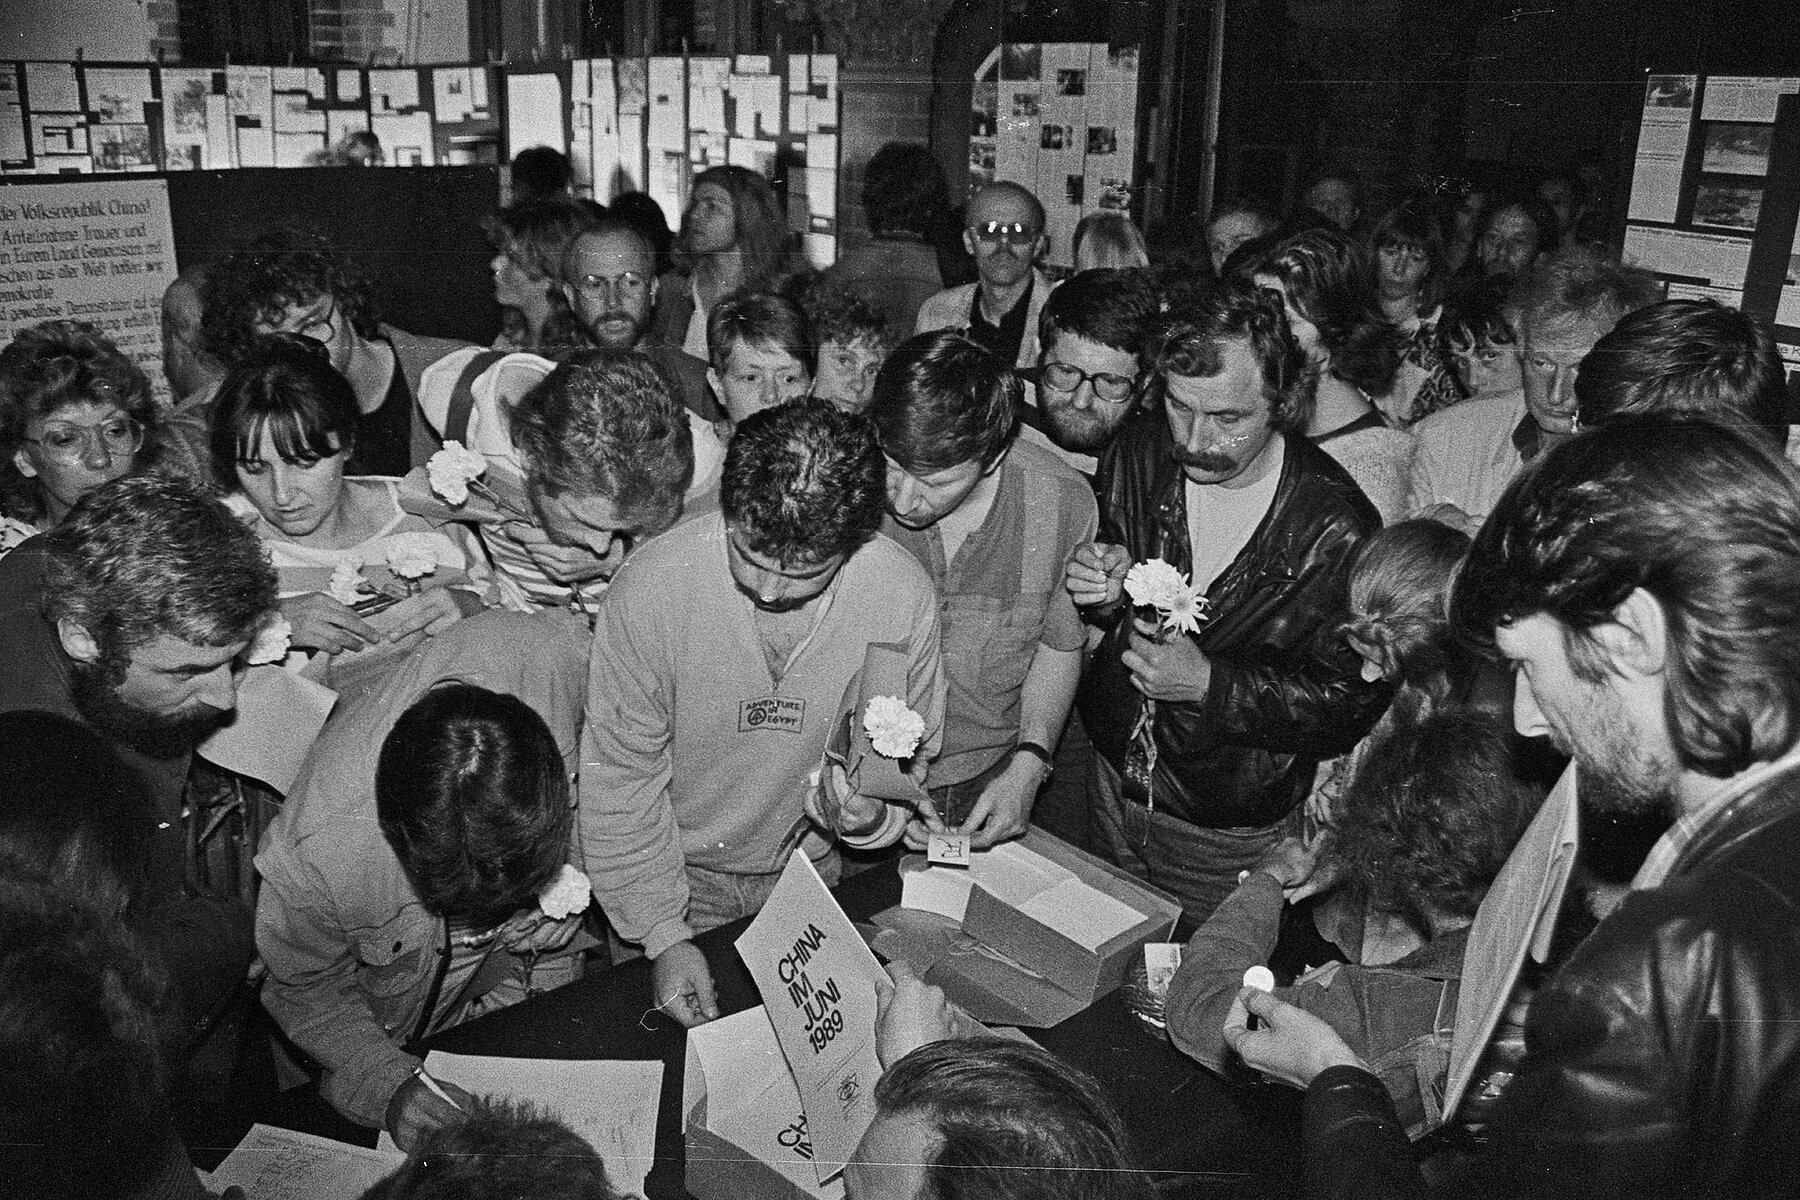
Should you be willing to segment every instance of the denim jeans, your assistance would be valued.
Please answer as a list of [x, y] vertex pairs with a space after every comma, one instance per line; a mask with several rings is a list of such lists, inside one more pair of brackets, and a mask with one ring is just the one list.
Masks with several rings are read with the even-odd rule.
[[[690, 864], [685, 868], [690, 892], [688, 921], [696, 933], [757, 913], [766, 902], [780, 877], [780, 872], [761, 874], [737, 874], [713, 871]], [[836, 850], [832, 849], [812, 863], [828, 887], [835, 887], [841, 875], [841, 860]]]
[[1239, 873], [1252, 867], [1282, 835], [1286, 820], [1264, 828], [1204, 828], [1124, 798], [1119, 774], [1101, 754], [1092, 755], [1088, 792], [1092, 851], [1132, 874], [1177, 896], [1189, 918], [1202, 923], [1236, 886]]

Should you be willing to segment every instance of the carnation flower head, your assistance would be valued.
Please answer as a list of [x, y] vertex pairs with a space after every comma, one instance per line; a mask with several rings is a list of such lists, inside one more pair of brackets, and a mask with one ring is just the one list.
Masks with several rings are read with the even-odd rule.
[[459, 441], [452, 440], [445, 443], [444, 449], [432, 454], [427, 463], [427, 472], [432, 491], [452, 506], [459, 506], [467, 502], [469, 495], [469, 486], [487, 470], [487, 461], [483, 455], [467, 448]]
[[390, 537], [385, 548], [386, 565], [396, 577], [410, 581], [419, 579], [436, 571], [438, 567], [436, 542], [431, 535], [423, 533], [401, 533]]
[[541, 911], [552, 919], [561, 920], [584, 911], [590, 902], [591, 884], [588, 876], [571, 865], [564, 864], [555, 878], [539, 892], [538, 901]]
[[278, 612], [272, 612], [259, 628], [244, 659], [248, 665], [256, 666], [280, 662], [285, 658], [290, 648], [292, 631], [291, 623]]
[[875, 696], [870, 699], [863, 715], [863, 725], [875, 751], [885, 757], [895, 759], [909, 759], [915, 752], [925, 733], [924, 719], [897, 696]]
[[0, 552], [9, 551], [39, 532], [32, 524], [9, 517], [0, 517]]
[[1170, 598], [1170, 603], [1162, 615], [1161, 625], [1166, 630], [1188, 633], [1198, 633], [1201, 624], [1209, 615], [1207, 602], [1199, 588], [1184, 584]]
[[330, 597], [347, 606], [353, 606], [374, 592], [374, 588], [367, 578], [352, 563], [340, 562], [334, 570], [327, 591]]
[[1125, 590], [1134, 606], [1149, 606], [1167, 612], [1175, 596], [1187, 583], [1188, 578], [1162, 559], [1151, 559], [1133, 565], [1127, 573], [1124, 583]]

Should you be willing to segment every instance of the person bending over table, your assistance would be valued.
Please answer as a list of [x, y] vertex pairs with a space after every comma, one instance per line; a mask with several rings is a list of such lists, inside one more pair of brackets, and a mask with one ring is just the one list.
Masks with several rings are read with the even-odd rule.
[[286, 1035], [319, 1065], [321, 1095], [344, 1116], [366, 1126], [384, 1125], [406, 1149], [465, 1103], [455, 1087], [425, 1080], [406, 1043], [577, 977], [579, 914], [552, 920], [535, 900], [571, 858], [573, 818], [569, 781], [585, 694], [586, 624], [570, 614], [488, 614], [465, 621], [414, 654], [384, 685], [339, 712], [316, 743], [255, 861], [263, 879], [255, 937], [269, 974], [262, 1001]]
[[1170, 1038], [1180, 1050], [1220, 1073], [1229, 1057], [1221, 1028], [1249, 967], [1267, 963], [1280, 935], [1284, 900], [1335, 890], [1347, 900], [1334, 937], [1349, 960], [1311, 970], [1275, 994], [1328, 1022], [1350, 1042], [1384, 1084], [1413, 1137], [1443, 1123], [1438, 1107], [1447, 1065], [1468, 931], [1482, 898], [1536, 811], [1538, 796], [1516, 778], [1509, 734], [1495, 717], [1452, 709], [1395, 731], [1371, 748], [1345, 798], [1341, 821], [1330, 836], [1308, 849], [1295, 837], [1278, 843], [1192, 937], [1170, 987], [1166, 1009]]

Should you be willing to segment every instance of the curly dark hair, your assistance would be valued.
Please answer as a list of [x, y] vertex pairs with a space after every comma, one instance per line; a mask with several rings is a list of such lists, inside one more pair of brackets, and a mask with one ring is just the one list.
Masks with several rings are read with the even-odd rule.
[[896, 349], [878, 373], [867, 415], [877, 426], [884, 452], [909, 473], [919, 477], [978, 460], [985, 471], [1008, 449], [1019, 424], [1024, 389], [1015, 371], [991, 352], [957, 333], [942, 331], [916, 335]]
[[1370, 747], [1346, 793], [1330, 853], [1344, 869], [1347, 882], [1362, 891], [1375, 911], [1400, 917], [1429, 937], [1434, 918], [1471, 919], [1490, 885], [1535, 814], [1541, 795], [1518, 779], [1512, 733], [1498, 717], [1473, 710], [1447, 709], [1396, 730]]
[[220, 502], [189, 482], [154, 475], [122, 477], [88, 493], [58, 527], [45, 535], [45, 615], [52, 623], [65, 618], [84, 628], [100, 648], [99, 665], [115, 683], [122, 680], [132, 649], [164, 633], [193, 645], [220, 647], [250, 640], [276, 602], [276, 575], [258, 538]]
[[864, 169], [860, 199], [871, 231], [877, 235], [904, 232], [927, 238], [938, 228], [951, 208], [944, 172], [927, 147], [916, 143], [888, 142], [878, 149]]
[[429, 912], [481, 926], [496, 924], [531, 902], [567, 860], [573, 822], [566, 765], [542, 716], [516, 697], [463, 683], [434, 687], [403, 712], [383, 742], [375, 774], [378, 824]]
[[0, 873], [0, 1084], [9, 1100], [0, 1106], [0, 1143], [5, 1146], [7, 1187], [13, 1194], [47, 1199], [137, 1195], [167, 1161], [176, 1136], [170, 1115], [168, 1058], [175, 1033], [169, 1026], [171, 994], [165, 970], [114, 916], [60, 889], [53, 880], [25, 866]]
[[1667, 625], [1664, 705], [1677, 758], [1686, 769], [1722, 779], [1785, 752], [1800, 735], [1800, 539], [1800, 482], [1761, 437], [1700, 419], [1660, 414], [1622, 416], [1539, 456], [1515, 478], [1480, 531], [1452, 598], [1452, 621], [1471, 636], [1491, 636], [1492, 629], [1539, 613], [1560, 623], [1573, 674], [1590, 684], [1607, 678], [1611, 662], [1592, 631], [1615, 620], [1617, 607], [1640, 587], [1661, 605]]
[[861, 341], [887, 352], [894, 346], [884, 315], [860, 293], [848, 286], [835, 284], [823, 276], [808, 282], [798, 299], [808, 322], [815, 347], [820, 348], [828, 344], [851, 346]]
[[375, 337], [380, 320], [368, 280], [352, 260], [318, 230], [296, 226], [265, 232], [213, 264], [202, 288], [203, 312], [202, 328], [206, 344], [223, 363], [230, 365], [254, 349], [260, 325], [275, 325], [289, 306], [312, 304], [325, 295], [334, 299], [339, 315], [363, 338]]
[[1181, 303], [1158, 319], [1145, 339], [1139, 384], [1146, 404], [1161, 411], [1167, 398], [1166, 376], [1213, 377], [1224, 369], [1220, 343], [1235, 339], [1247, 340], [1257, 358], [1263, 381], [1263, 392], [1270, 405], [1270, 425], [1278, 432], [1302, 431], [1310, 418], [1312, 396], [1305, 355], [1290, 330], [1279, 296], [1238, 277], [1204, 283]]
[[602, 496], [611, 501], [640, 534], [647, 536], [669, 528], [679, 517], [694, 470], [692, 434], [687, 413], [673, 385], [642, 352], [594, 350], [575, 352], [521, 400], [511, 414], [513, 441], [524, 459], [529, 487], [540, 495]]
[[726, 521], [739, 532], [750, 550], [786, 566], [816, 565], [840, 554], [848, 555], [875, 536], [882, 523], [886, 501], [886, 466], [874, 425], [864, 416], [844, 413], [826, 400], [808, 397], [752, 414], [738, 425], [728, 446], [720, 487], [720, 502]]
[[478, 1099], [469, 1115], [428, 1132], [403, 1165], [364, 1194], [361, 1200], [466, 1200], [470, 1197], [503, 1197], [507, 1200], [619, 1200], [609, 1183], [601, 1155], [561, 1120], [525, 1101], [489, 1096]]
[[1372, 395], [1384, 394], [1391, 387], [1403, 350], [1401, 334], [1371, 310], [1371, 279], [1368, 261], [1360, 245], [1348, 235], [1333, 229], [1311, 229], [1282, 239], [1254, 270], [1279, 278], [1295, 311], [1319, 328], [1320, 344], [1330, 355], [1330, 374]]
[[143, 371], [94, 325], [81, 321], [51, 320], [20, 330], [0, 353], [0, 513], [30, 522], [42, 520], [45, 510], [40, 482], [21, 473], [14, 460], [24, 441], [30, 420], [48, 417], [61, 407], [86, 403], [115, 405], [144, 429], [144, 441], [136, 461], [141, 468], [159, 464], [165, 452], [169, 437], [162, 410]]
[[916, 1116], [936, 1133], [920, 1194], [943, 1200], [1152, 1200], [1157, 1191], [1136, 1160], [1123, 1122], [1094, 1079], [1037, 1046], [992, 1038], [935, 1041], [913, 1050], [879, 1077], [874, 1093], [879, 1117]]

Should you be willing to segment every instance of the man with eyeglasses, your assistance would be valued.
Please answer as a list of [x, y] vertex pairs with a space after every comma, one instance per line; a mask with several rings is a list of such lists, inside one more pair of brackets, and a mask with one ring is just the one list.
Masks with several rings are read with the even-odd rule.
[[1577, 431], [1575, 382], [1583, 359], [1624, 316], [1658, 300], [1658, 285], [1648, 273], [1584, 248], [1576, 248], [1555, 254], [1516, 285], [1506, 304], [1519, 339], [1520, 389], [1473, 399], [1432, 414], [1412, 428], [1419, 441], [1412, 467], [1409, 508], [1414, 513], [1475, 533], [1521, 467]]
[[1131, 415], [1143, 332], [1161, 308], [1156, 289], [1137, 271], [1098, 269], [1079, 273], [1055, 289], [1043, 305], [1039, 323], [1036, 403], [1024, 405], [1021, 439], [1044, 445], [1091, 479], [1098, 459]]
[[925, 832], [946, 828], [969, 834], [978, 849], [1024, 833], [1053, 759], [1079, 680], [1086, 629], [1062, 582], [1064, 567], [1076, 547], [1093, 539], [1098, 511], [1091, 488], [1078, 472], [1038, 445], [1014, 440], [1021, 386], [1016, 373], [963, 336], [941, 332], [915, 336], [892, 353], [877, 377], [870, 409], [887, 461], [887, 534], [910, 552], [936, 583], [949, 694], [943, 747], [928, 777], [935, 813], [910, 827], [908, 840], [923, 849]]
[[566, 300], [587, 339], [602, 349], [635, 349], [644, 353], [665, 377], [675, 384], [685, 406], [706, 422], [718, 421], [725, 415], [707, 379], [708, 363], [676, 346], [661, 344], [648, 336], [659, 290], [653, 245], [634, 226], [614, 218], [604, 218], [574, 239], [564, 257], [561, 288]]
[[411, 334], [379, 319], [368, 280], [350, 257], [318, 235], [293, 229], [263, 234], [218, 262], [202, 285], [204, 342], [227, 367], [243, 356], [263, 333], [286, 332], [314, 338], [326, 347], [332, 365], [351, 382], [362, 415], [347, 474], [404, 476], [411, 467], [423, 465], [442, 444], [415, 409], [424, 368], [470, 343]]
[[1018, 184], [1004, 181], [986, 185], [968, 202], [963, 244], [975, 258], [978, 282], [948, 288], [928, 298], [920, 308], [916, 328], [918, 334], [947, 329], [963, 334], [1000, 357], [1001, 361], [1023, 368], [1034, 366], [1038, 357], [1037, 332], [1041, 309], [1055, 284], [1035, 265], [1047, 247], [1044, 207], [1032, 193]]

